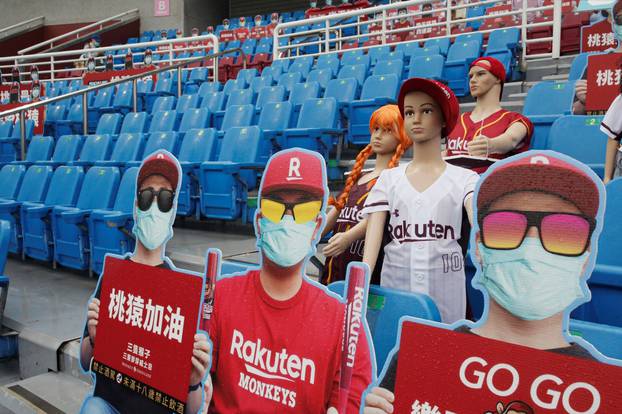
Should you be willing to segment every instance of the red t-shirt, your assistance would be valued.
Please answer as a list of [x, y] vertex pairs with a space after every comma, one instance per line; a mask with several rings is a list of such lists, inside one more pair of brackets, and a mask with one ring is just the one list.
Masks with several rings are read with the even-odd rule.
[[[533, 131], [533, 126], [530, 120], [526, 117], [519, 113], [509, 111], [504, 109], [501, 109], [488, 117], [478, 122], [473, 122], [471, 118], [471, 112], [462, 113], [460, 120], [447, 138], [447, 156], [464, 155], [468, 155], [467, 145], [475, 136], [484, 135], [493, 139], [501, 135], [514, 123], [519, 122], [523, 124], [527, 129], [527, 134], [519, 146], [509, 153], [503, 154], [489, 154], [489, 158], [502, 159], [529, 150], [530, 142]], [[473, 170], [479, 173], [484, 172], [486, 168]]]
[[[344, 309], [343, 303], [330, 296], [321, 288], [304, 279], [297, 294], [289, 300], [279, 301], [272, 299], [261, 286], [258, 269], [242, 275], [225, 278], [218, 281], [215, 288], [214, 311], [209, 329], [213, 346], [211, 372], [214, 390], [209, 413], [292, 413], [325, 414], [329, 406], [336, 407], [339, 395], [340, 364]], [[369, 350], [365, 335], [360, 335], [351, 384], [347, 413], [358, 414], [362, 394], [371, 381], [371, 366]]]

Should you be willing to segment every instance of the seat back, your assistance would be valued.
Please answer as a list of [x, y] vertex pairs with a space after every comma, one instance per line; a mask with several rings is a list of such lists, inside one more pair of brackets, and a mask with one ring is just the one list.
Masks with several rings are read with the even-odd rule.
[[27, 168], [23, 165], [4, 165], [0, 171], [0, 183], [3, 183], [0, 187], [0, 199], [13, 200], [17, 195], [23, 178]]
[[389, 45], [383, 45], [385, 46], [374, 47], [369, 49], [368, 52], [368, 57], [369, 55], [371, 65], [375, 65], [383, 55], [390, 52], [391, 50]]
[[158, 150], [162, 149], [166, 150], [171, 153], [173, 153], [176, 145], [177, 137], [177, 133], [170, 131], [164, 132], [157, 132], [150, 134], [144, 149], [143, 154], [143, 159]]
[[487, 48], [486, 46], [487, 51], [500, 50], [504, 49], [508, 49], [516, 46], [520, 39], [520, 30], [517, 28], [505, 28], [492, 31], [488, 39]]
[[248, 85], [249, 85], [253, 79], [259, 75], [257, 69], [253, 68], [249, 68], [251, 69], [243, 69], [239, 71], [237, 75], [237, 79], [243, 79], [247, 86]]
[[128, 83], [121, 84], [118, 89], [114, 95], [113, 102], [113, 107], [128, 107], [132, 105], [132, 98], [133, 96], [132, 91], [133, 86], [131, 82], [126, 82]]
[[157, 79], [155, 87], [154, 92], [158, 94], [161, 93], [171, 93], [173, 89], [173, 82], [170, 78], [162, 76], [161, 76]]
[[241, 89], [245, 89], [246, 85], [245, 79], [238, 79], [234, 80], [230, 79], [225, 84], [223, 90], [225, 96], [229, 96], [234, 90]]
[[242, 127], [251, 125], [254, 113], [254, 107], [250, 104], [245, 105], [235, 105], [231, 106], [226, 110], [223, 121], [222, 125], [221, 130], [226, 131], [230, 128], [235, 127]]
[[0, 137], [9, 137], [12, 135], [13, 123], [9, 121], [3, 121], [5, 122], [0, 122]]
[[141, 133], [145, 132], [148, 116], [146, 112], [131, 112], [126, 114], [121, 127], [120, 133]]
[[316, 68], [319, 69], [330, 69], [333, 76], [337, 75], [340, 65], [339, 57], [335, 54], [324, 54], [319, 56], [317, 61]]
[[136, 190], [136, 183], [139, 167], [131, 167], [126, 170], [121, 179], [118, 189], [113, 208], [113, 210], [128, 214], [133, 212]]
[[185, 113], [186, 110], [198, 107], [199, 103], [199, 96], [196, 94], [187, 94], [179, 97], [176, 107], [176, 111], [179, 113]]
[[385, 75], [394, 74], [400, 79], [402, 78], [403, 68], [403, 60], [382, 60], [377, 63], [373, 71], [373, 75]]
[[151, 79], [138, 79], [137, 82], [137, 93], [144, 93], [151, 92], [153, 89], [153, 80]]
[[119, 135], [110, 158], [111, 161], [122, 162], [134, 161], [138, 159], [144, 139], [142, 134], [128, 133], [124, 133]]
[[573, 59], [567, 80], [572, 81], [577, 80], [582, 78], [586, 69], [588, 61], [588, 58], [591, 53], [580, 53]]
[[281, 102], [285, 100], [285, 86], [278, 86], [263, 87], [259, 92], [257, 99], [256, 108], [263, 108], [267, 103], [274, 102]]
[[219, 82], [203, 82], [199, 88], [198, 94], [200, 97], [204, 97], [207, 93], [218, 92], [220, 91], [221, 85]]
[[178, 132], [185, 132], [191, 129], [200, 129], [208, 127], [209, 117], [209, 110], [206, 108], [199, 108], [195, 109], [189, 109], [184, 113]]
[[430, 56], [416, 56], [411, 59], [408, 76], [409, 78], [416, 77], [426, 78], [440, 80], [442, 76], [444, 64], [444, 58], [440, 55], [434, 55]]
[[272, 77], [264, 76], [259, 77], [253, 78], [250, 84], [250, 90], [251, 88], [254, 93], [259, 93], [264, 87], [268, 87], [272, 86]]
[[293, 72], [291, 73], [285, 73], [279, 76], [278, 80], [277, 85], [284, 86], [287, 92], [290, 93], [293, 88], [295, 84], [302, 82], [302, 74], [299, 72]]
[[239, 163], [250, 162], [256, 162], [259, 160], [261, 132], [258, 126], [248, 126], [246, 127], [233, 127], [226, 130], [224, 138], [222, 142], [221, 149], [218, 159], [220, 161], [241, 162]]
[[329, 81], [333, 78], [333, 71], [329, 68], [321, 68], [319, 69], [315, 69], [310, 72], [307, 78], [307, 82], [318, 82], [322, 90], [325, 90], [327, 86]]
[[224, 92], [208, 92], [203, 96], [202, 101], [200, 107], [208, 109], [211, 113], [214, 113], [223, 110], [224, 98]]
[[411, 56], [415, 55], [417, 50], [421, 49], [420, 45], [418, 41], [411, 41], [413, 42], [408, 42], [400, 43], [395, 46], [395, 51], [401, 51], [403, 52], [405, 56], [411, 57]]
[[619, 346], [622, 341], [622, 328], [608, 325], [580, 320], [571, 319], [569, 322], [569, 330], [571, 334], [583, 338], [595, 347], [601, 353], [609, 357], [617, 359], [622, 359], [622, 347]]
[[396, 99], [399, 87], [399, 78], [394, 74], [387, 75], [381, 75], [371, 76], [367, 78], [361, 92], [361, 100], [367, 99], [382, 98]]
[[598, 250], [597, 263], [612, 266], [622, 267], [622, 258], [619, 247], [622, 240], [622, 221], [619, 216], [622, 206], [622, 178], [617, 178], [606, 185], [606, 206], [604, 218], [604, 225], [600, 236]]
[[99, 135], [94, 135], [86, 136], [78, 159], [81, 161], [94, 162], [102, 160], [107, 160], [112, 148], [112, 140], [110, 136], [105, 134]]
[[84, 173], [82, 167], [67, 166], [62, 166], [57, 168], [52, 177], [50, 183], [44, 203], [45, 205], [52, 206], [71, 206], [75, 205], [82, 182], [84, 177]]
[[67, 115], [67, 119], [70, 121], [75, 122], [82, 122], [83, 118], [82, 104], [81, 103], [71, 104], [69, 111]]
[[96, 167], [89, 169], [84, 178], [82, 188], [76, 206], [77, 208], [85, 210], [92, 209], [110, 209], [114, 202], [115, 195], [116, 195], [120, 179], [120, 174], [118, 168], [114, 167]]
[[173, 131], [175, 126], [176, 118], [176, 113], [173, 109], [169, 111], [161, 111], [154, 113], [149, 130], [150, 133], [157, 132]]
[[[46, 111], [45, 121], [54, 121], [62, 119], [64, 119], [66, 110], [66, 107], [63, 105], [51, 105]], [[0, 136], [4, 136], [1, 133], [0, 131], [0, 135]]]
[[175, 107], [176, 98], [172, 96], [160, 96], [155, 99], [151, 110], [153, 114], [162, 111], [166, 111], [171, 110]]
[[474, 59], [479, 57], [480, 50], [480, 46], [477, 42], [472, 40], [473, 41], [457, 42], [451, 46], [447, 55], [447, 61], [459, 61], [469, 59]]
[[254, 95], [252, 89], [238, 89], [240, 90], [235, 90], [231, 92], [227, 101], [226, 108], [227, 108], [233, 105], [239, 105], [252, 104]]
[[425, 47], [438, 46], [439, 48], [440, 53], [444, 56], [446, 56], [450, 47], [450, 39], [447, 37], [443, 38], [440, 38], [427, 40], [424, 45]]
[[[28, 118], [25, 122], [26, 131], [25, 132], [25, 139], [28, 140], [32, 137], [34, 128], [34, 120]], [[21, 134], [21, 125], [18, 121], [13, 127], [12, 132], [12, 138], [20, 138]]]
[[345, 52], [341, 60], [342, 66], [363, 65], [365, 66], [365, 70], [369, 69], [370, 63], [370, 56], [361, 54], [362, 55], [356, 55], [348, 54], [353, 51]]
[[25, 174], [17, 197], [17, 201], [24, 202], [33, 202], [40, 203], [44, 200], [51, 177], [54, 169], [50, 166], [44, 166], [34, 165], [29, 167]]
[[357, 88], [358, 84], [357, 80], [353, 78], [345, 78], [343, 79], [334, 79], [329, 82], [324, 94], [324, 98], [335, 98], [338, 102], [343, 103], [347, 103], [353, 101], [356, 97]]
[[[404, 316], [410, 316], [440, 322], [440, 313], [434, 301], [428, 295], [392, 289], [370, 284], [367, 305], [366, 317], [373, 341], [377, 366], [383, 366], [390, 350], [394, 348], [399, 329], [399, 321]], [[328, 290], [343, 296], [345, 287], [345, 281], [338, 281], [328, 285]]]
[[189, 78], [189, 82], [192, 83], [196, 83], [203, 82], [207, 79], [208, 73], [208, 69], [204, 67], [200, 67], [192, 69]]
[[9, 244], [11, 237], [11, 226], [9, 222], [4, 220], [0, 220], [0, 275], [3, 275], [6, 263], [6, 261], [9, 249]]
[[474, 32], [472, 33], [465, 33], [460, 35], [456, 37], [454, 44], [459, 43], [474, 41], [478, 45], [478, 49], [481, 49], [481, 47], [483, 43], [483, 34], [481, 33]]
[[102, 115], [97, 125], [96, 134], [109, 134], [114, 135], [118, 134], [121, 124], [123, 118], [121, 114], [117, 113], [107, 113]]
[[341, 68], [338, 75], [338, 79], [352, 78], [357, 79], [358, 85], [363, 85], [366, 78], [367, 72], [367, 67], [363, 64], [358, 64], [356, 65], [346, 65]]
[[[49, 160], [53, 152], [54, 146], [54, 138], [47, 136], [37, 136], [33, 137], [28, 147], [28, 150], [26, 156], [26, 161], [33, 163], [37, 161]], [[0, 182], [4, 182], [1, 179]]]
[[111, 104], [113, 93], [113, 87], [108, 87], [99, 90], [93, 102], [92, 107], [95, 108], [109, 107]]
[[303, 78], [306, 78], [311, 69], [312, 64], [312, 60], [304, 59], [306, 60], [298, 60], [293, 63], [288, 69], [288, 73], [292, 73], [297, 72], [301, 73]]
[[574, 99], [574, 82], [564, 82], [542, 81], [535, 85], [528, 91], [523, 111], [523, 114], [527, 116], [532, 115], [538, 116], [545, 115], [557, 115], [559, 116], [570, 113]]
[[289, 100], [294, 106], [298, 106], [308, 99], [315, 98], [319, 97], [320, 90], [319, 83], [314, 81], [303, 83], [296, 84], [293, 88], [290, 95]]
[[297, 128], [335, 128], [337, 123], [337, 102], [335, 98], [321, 98], [319, 99], [307, 99], [302, 105], [301, 112], [298, 121]]
[[282, 131], [288, 128], [292, 110], [292, 104], [287, 101], [283, 102], [272, 102], [268, 103], [264, 106], [259, 118], [258, 123], [259, 128], [263, 130], [271, 130]]
[[413, 47], [412, 51], [413, 55], [411, 56], [422, 56], [439, 55], [441, 54], [440, 49], [437, 45], [433, 45], [433, 46], [426, 47], [417, 49]]
[[80, 152], [83, 142], [82, 136], [78, 135], [62, 135], [58, 140], [55, 147], [54, 152], [51, 159], [55, 162], [62, 163], [66, 163], [72, 161], [74, 161]]
[[192, 129], [187, 131], [183, 139], [179, 153], [178, 160], [181, 162], [199, 163], [205, 161], [209, 161], [214, 159], [214, 152], [216, 149], [216, 130], [212, 128], [208, 128], [206, 129]]

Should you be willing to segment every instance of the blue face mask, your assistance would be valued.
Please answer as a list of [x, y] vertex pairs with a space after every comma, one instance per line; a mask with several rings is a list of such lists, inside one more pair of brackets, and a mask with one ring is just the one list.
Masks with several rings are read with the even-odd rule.
[[617, 38], [618, 40], [618, 42], [622, 42], [622, 25], [618, 25], [614, 22], [612, 25], [613, 32]]
[[270, 260], [279, 266], [284, 267], [289, 267], [298, 263], [313, 252], [312, 239], [316, 225], [316, 221], [311, 221], [304, 224], [297, 224], [291, 215], [285, 215], [279, 223], [274, 223], [263, 216], [259, 221], [259, 225], [260, 233], [257, 245]]
[[482, 261], [482, 274], [479, 281], [486, 289], [492, 298], [501, 306], [514, 315], [524, 320], [542, 320], [563, 311], [575, 300], [584, 296], [580, 283], [580, 278], [588, 253], [575, 257], [567, 257], [546, 252], [538, 238], [527, 237], [518, 248], [511, 250], [503, 250], [489, 249], [478, 243]]
[[174, 208], [165, 213], [160, 211], [155, 200], [147, 211], [143, 211], [135, 206], [135, 223], [133, 229], [133, 233], [146, 249], [150, 250], [154, 250], [160, 246], [172, 236], [172, 225], [174, 218]]

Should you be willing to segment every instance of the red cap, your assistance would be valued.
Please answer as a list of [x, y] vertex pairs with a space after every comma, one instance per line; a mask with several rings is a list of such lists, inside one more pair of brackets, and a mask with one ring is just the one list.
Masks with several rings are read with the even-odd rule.
[[506, 78], [506, 73], [504, 65], [500, 61], [495, 58], [491, 57], [480, 57], [471, 63], [470, 68], [475, 66], [479, 67], [488, 71], [500, 80], [501, 90], [500, 96], [502, 95], [504, 83]]
[[279, 16], [278, 13], [275, 12], [271, 14], [271, 18], [276, 18], [277, 20]]
[[583, 214], [592, 217], [596, 217], [600, 203], [599, 190], [593, 178], [580, 168], [556, 156], [551, 152], [530, 151], [498, 167], [493, 164], [480, 186], [476, 197], [478, 210], [486, 209], [493, 201], [506, 194], [521, 191], [538, 191], [557, 195], [575, 204]]
[[137, 189], [139, 189], [143, 181], [148, 177], [152, 175], [160, 175], [166, 178], [171, 184], [172, 188], [176, 191], [178, 186], [179, 175], [178, 162], [171, 154], [165, 151], [157, 151], [145, 159], [139, 171], [137, 181]]
[[292, 189], [301, 190], [312, 193], [324, 199], [327, 188], [326, 172], [324, 159], [319, 154], [297, 148], [293, 148], [279, 152], [272, 157], [266, 167], [259, 192], [261, 195], [266, 194], [278, 189]]
[[458, 101], [452, 90], [446, 85], [440, 82], [434, 80], [421, 78], [410, 78], [403, 83], [399, 91], [398, 104], [402, 117], [404, 117], [404, 98], [409, 92], [419, 91], [427, 94], [433, 98], [442, 110], [445, 126], [442, 131], [442, 136], [447, 136], [454, 128], [459, 116], [460, 111]]
[[254, 18], [255, 21], [260, 20], [262, 20], [262, 16], [260, 15], [256, 15]]
[[209, 33], [213, 33], [214, 29], [213, 26], [208, 26], [207, 28], [207, 32]]

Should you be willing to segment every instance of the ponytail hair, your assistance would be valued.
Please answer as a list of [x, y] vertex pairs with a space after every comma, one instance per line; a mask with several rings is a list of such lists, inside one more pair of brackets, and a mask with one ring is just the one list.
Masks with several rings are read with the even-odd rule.
[[[404, 129], [404, 122], [397, 105], [385, 105], [374, 112], [371, 117], [369, 126], [371, 134], [377, 127], [385, 129], [391, 129], [394, 137], [398, 140], [398, 144], [388, 166], [390, 168], [397, 166], [401, 157], [406, 150], [412, 145], [412, 141], [406, 135]], [[363, 167], [372, 152], [372, 146], [368, 144], [364, 149], [360, 151], [355, 160], [355, 163], [349, 175], [344, 188], [338, 199], [330, 198], [329, 204], [335, 206], [339, 211], [343, 209], [351, 189], [361, 176]]]

